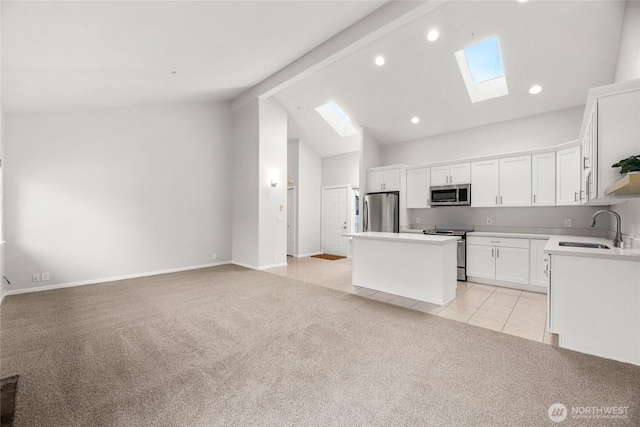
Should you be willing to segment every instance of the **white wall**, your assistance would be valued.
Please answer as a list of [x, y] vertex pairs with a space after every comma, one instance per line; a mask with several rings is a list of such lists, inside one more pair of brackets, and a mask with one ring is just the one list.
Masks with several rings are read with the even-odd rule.
[[[286, 263], [287, 238], [286, 217], [287, 196], [286, 192], [287, 166], [287, 111], [273, 98], [259, 101], [259, 171], [258, 191], [259, 195], [259, 215], [258, 219], [259, 229], [259, 268]], [[271, 186], [271, 179], [276, 179], [279, 184], [275, 187]]]
[[232, 258], [234, 262], [244, 265], [255, 267], [259, 265], [258, 250], [258, 237], [259, 233], [258, 222], [259, 196], [258, 184], [259, 178], [259, 160], [258, 141], [259, 129], [258, 116], [259, 104], [257, 99], [232, 112], [233, 114], [233, 156], [231, 169], [232, 174]]
[[498, 154], [557, 145], [578, 139], [580, 128], [584, 111], [584, 105], [549, 113], [531, 116], [468, 129], [396, 144], [383, 145], [381, 149], [382, 165], [403, 164], [412, 165], [453, 160], [463, 158]]
[[[359, 135], [360, 139], [359, 160], [359, 183], [362, 195], [366, 194], [367, 182], [367, 169], [383, 165], [382, 153], [382, 149], [379, 143], [373, 138], [365, 127], [361, 126]], [[360, 196], [360, 212], [363, 212], [363, 204], [364, 198]]]
[[633, 1], [627, 0], [625, 7], [625, 11], [622, 26], [617, 61], [614, 77], [614, 83], [640, 78], [640, 1]]
[[322, 243], [321, 230], [322, 195], [321, 188], [321, 157], [305, 143], [301, 140], [298, 146], [299, 150], [299, 169], [298, 206], [298, 227], [297, 231], [298, 241], [298, 256], [304, 256], [321, 253], [321, 241]]
[[[5, 179], [7, 183], [5, 211], [6, 231], [6, 273], [12, 282], [11, 290], [88, 281], [210, 264], [215, 251], [219, 261], [229, 261], [231, 257], [229, 170], [231, 129], [229, 105], [225, 103], [201, 103], [77, 112], [30, 114], [7, 114], [6, 119], [6, 152]], [[31, 274], [50, 271], [50, 282], [31, 283]]]
[[321, 253], [321, 214], [322, 208], [321, 201], [321, 159], [319, 155], [301, 140], [296, 139], [288, 141], [288, 175], [293, 181], [292, 185], [296, 188], [296, 207], [297, 211], [296, 222], [296, 239], [294, 256], [306, 256]]
[[332, 156], [322, 158], [322, 187], [350, 184], [352, 186], [358, 186], [359, 180], [359, 159], [360, 155], [358, 151]]
[[[640, 78], [640, 2], [636, 1], [627, 1], [625, 11], [622, 28], [615, 74], [614, 82], [620, 82]], [[611, 206], [612, 209], [620, 214], [622, 219], [622, 233], [640, 239], [640, 199], [635, 199], [629, 199], [627, 203]], [[612, 221], [611, 228], [615, 230], [615, 222]]]

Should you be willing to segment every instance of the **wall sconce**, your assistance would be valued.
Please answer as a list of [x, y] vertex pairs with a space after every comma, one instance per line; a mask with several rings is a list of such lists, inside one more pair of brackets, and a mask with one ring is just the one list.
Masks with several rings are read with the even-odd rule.
[[278, 182], [277, 178], [271, 178], [271, 187], [276, 187], [278, 184]]

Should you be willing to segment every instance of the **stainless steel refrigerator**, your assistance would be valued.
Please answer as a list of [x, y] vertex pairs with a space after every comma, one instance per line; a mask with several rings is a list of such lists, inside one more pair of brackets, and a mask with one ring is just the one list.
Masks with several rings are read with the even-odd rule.
[[385, 192], [383, 193], [371, 193], [366, 195], [364, 199], [363, 210], [363, 231], [388, 232], [399, 233], [399, 192]]

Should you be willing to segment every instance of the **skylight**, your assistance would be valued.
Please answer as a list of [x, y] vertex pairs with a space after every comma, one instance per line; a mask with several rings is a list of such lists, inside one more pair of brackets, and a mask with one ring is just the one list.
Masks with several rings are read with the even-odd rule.
[[350, 120], [338, 106], [333, 101], [329, 101], [328, 103], [316, 108], [316, 110], [329, 124], [342, 138], [357, 134], [358, 130], [354, 126]]
[[507, 95], [508, 91], [502, 58], [499, 43], [497, 36], [495, 36], [455, 52], [455, 56], [472, 103], [478, 102], [502, 96]]

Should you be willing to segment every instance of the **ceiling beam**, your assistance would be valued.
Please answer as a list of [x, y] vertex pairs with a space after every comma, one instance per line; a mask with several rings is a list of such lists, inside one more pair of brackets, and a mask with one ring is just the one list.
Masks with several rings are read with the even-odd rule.
[[365, 17], [334, 36], [251, 88], [241, 94], [231, 101], [232, 110], [238, 109], [255, 98], [267, 98], [308, 76], [318, 70], [342, 58], [441, 5], [448, 0], [405, 1], [401, 0], [388, 2]]

